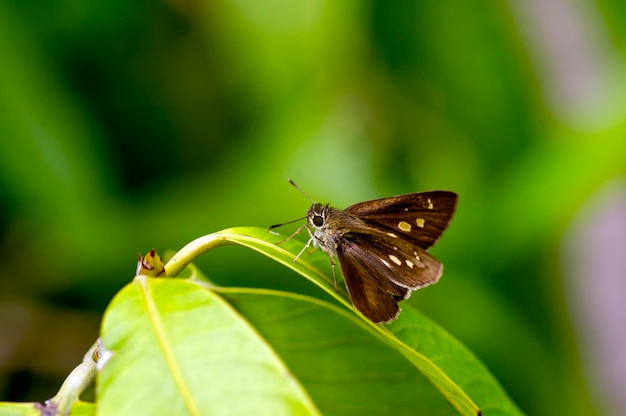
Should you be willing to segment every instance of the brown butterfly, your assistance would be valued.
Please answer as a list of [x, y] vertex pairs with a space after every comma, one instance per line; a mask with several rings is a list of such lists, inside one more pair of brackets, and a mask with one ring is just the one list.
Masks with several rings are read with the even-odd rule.
[[[334, 256], [338, 260], [353, 306], [373, 322], [388, 322], [396, 318], [401, 310], [397, 303], [409, 297], [412, 291], [437, 282], [442, 273], [443, 265], [426, 251], [437, 241], [449, 224], [456, 209], [457, 194], [446, 191], [431, 191], [397, 196], [358, 203], [343, 210], [314, 202], [305, 215], [308, 223], [299, 228], [290, 238], [306, 228], [310, 235], [309, 240], [296, 259], [311, 245], [321, 248], [329, 255], [334, 273]], [[289, 180], [291, 184], [305, 194], [293, 181]], [[283, 224], [269, 227], [274, 228]]]

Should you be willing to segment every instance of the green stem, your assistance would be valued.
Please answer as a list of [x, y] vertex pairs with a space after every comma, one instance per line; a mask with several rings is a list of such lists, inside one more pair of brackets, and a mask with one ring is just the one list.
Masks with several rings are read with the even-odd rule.
[[101, 347], [98, 341], [92, 345], [92, 346], [84, 356], [82, 363], [77, 366], [68, 376], [63, 383], [57, 394], [52, 398], [46, 402], [46, 406], [55, 406], [58, 415], [69, 415], [73, 404], [78, 400], [80, 396], [88, 387], [94, 383], [96, 372], [96, 361]]
[[229, 235], [222, 233], [214, 233], [200, 237], [190, 242], [181, 249], [169, 260], [165, 266], [165, 274], [169, 277], [175, 277], [188, 265], [197, 257], [201, 254], [221, 245], [236, 244], [228, 239]]

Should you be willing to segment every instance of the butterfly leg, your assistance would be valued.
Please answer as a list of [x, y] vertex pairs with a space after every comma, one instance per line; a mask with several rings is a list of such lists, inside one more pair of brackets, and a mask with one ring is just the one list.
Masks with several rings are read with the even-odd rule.
[[282, 244], [290, 240], [296, 236], [299, 235], [303, 228], [307, 228], [308, 231], [308, 229], [305, 223], [305, 225], [300, 226], [296, 231], [289, 236], [283, 240], [274, 244], [278, 245]]
[[296, 231], [282, 241], [276, 243], [274, 244], [278, 245], [282, 244], [290, 240], [300, 233], [304, 227], [307, 230], [311, 236], [307, 243], [306, 244], [296, 256], [294, 257], [293, 262], [296, 262], [298, 259], [303, 253], [311, 244], [314, 240], [314, 238], [311, 232], [305, 223], [304, 225], [300, 226]]
[[309, 240], [307, 242], [303, 248], [301, 250], [295, 257], [293, 261], [294, 262], [298, 261], [297, 260], [303, 253], [311, 244], [313, 241], [313, 245], [315, 245], [315, 237], [309, 228], [306, 224], [304, 224], [296, 230], [296, 233], [289, 237], [289, 239], [301, 232], [302, 228], [305, 228], [308, 232], [310, 236]]
[[309, 239], [307, 243], [306, 244], [294, 258], [293, 262], [296, 262], [297, 260], [310, 245], [310, 244], [312, 240], [313, 239]]
[[335, 263], [333, 257], [329, 252], [328, 255], [330, 260], [333, 277], [334, 283], [334, 287], [336, 292], [338, 292], [338, 288], [337, 283], [335, 268]]
[[[308, 232], [310, 237], [306, 244], [294, 258], [293, 262], [296, 262], [298, 258], [302, 255], [307, 248], [313, 245], [315, 251], [316, 250], [321, 247], [324, 248], [323, 244], [320, 240], [311, 230], [311, 229], [305, 224], [300, 227], [290, 236], [286, 239], [276, 244], [280, 244], [285, 242], [299, 234], [304, 227]], [[338, 289], [335, 267], [335, 262], [331, 253], [326, 250], [324, 250], [329, 257], [330, 262], [332, 271], [335, 290], [337, 293]]]

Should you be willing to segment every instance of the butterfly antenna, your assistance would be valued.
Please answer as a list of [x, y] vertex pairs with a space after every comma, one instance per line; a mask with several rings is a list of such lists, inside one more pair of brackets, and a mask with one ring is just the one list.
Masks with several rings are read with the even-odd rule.
[[295, 220], [290, 221], [283, 223], [272, 225], [269, 228], [268, 226], [268, 231], [273, 229], [279, 227], [293, 223], [301, 220], [306, 219], [306, 217], [302, 217]]
[[289, 178], [288, 180], [290, 184], [296, 188], [299, 191], [312, 202], [315, 204], [317, 202], [314, 200], [305, 192], [291, 179]]
[[[306, 219], [306, 215], [305, 217], [299, 218], [298, 219], [283, 223], [272, 225], [268, 227], [268, 231], [270, 231], [275, 228], [290, 224], [301, 220]], [[302, 193], [306, 197], [314, 203], [316, 202], [298, 186], [292, 179], [288, 178], [289, 183]]]

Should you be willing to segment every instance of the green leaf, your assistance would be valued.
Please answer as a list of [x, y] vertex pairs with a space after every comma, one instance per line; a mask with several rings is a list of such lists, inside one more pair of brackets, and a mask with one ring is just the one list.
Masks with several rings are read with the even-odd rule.
[[[403, 305], [404, 311], [399, 319], [388, 327], [374, 324], [353, 309], [343, 288], [335, 292], [333, 282], [315, 265], [325, 260], [325, 253], [314, 257], [313, 262], [309, 262], [310, 256], [303, 255], [294, 264], [293, 259], [302, 247], [302, 243], [292, 240], [279, 245], [274, 243], [284, 240], [284, 236], [271, 236], [265, 229], [251, 228], [233, 228], [203, 237], [191, 243], [180, 251], [165, 267], [169, 275], [175, 274], [201, 252], [223, 244], [239, 244], [253, 249], [291, 268], [322, 288], [346, 307], [353, 322], [394, 349], [425, 376], [460, 413], [470, 415], [479, 413], [479, 409], [489, 409], [491, 414], [520, 414], [518, 410], [485, 367], [464, 347], [450, 335], [407, 305]], [[263, 308], [245, 314], [255, 328], [265, 336], [260, 326], [259, 317], [265, 316], [271, 308], [280, 302], [273, 301], [264, 304]], [[316, 335], [320, 328], [304, 326], [300, 323], [295, 327], [305, 331], [301, 335], [311, 334]], [[246, 310], [245, 304], [238, 301], [237, 306], [241, 311]], [[344, 330], [329, 325], [331, 331], [340, 333]], [[470, 397], [478, 402], [478, 407]]]
[[[30, 403], [22, 403], [0, 402], [0, 415], [5, 416], [42, 416], [42, 404], [32, 402]], [[70, 414], [70, 416], [90, 416], [94, 415], [94, 408], [93, 403], [90, 403], [82, 401], [78, 401], [73, 404]]]
[[355, 415], [374, 414], [413, 415], [417, 414], [436, 415], [451, 415], [458, 414], [454, 409], [427, 379], [395, 348], [375, 333], [351, 312], [320, 300], [304, 296], [272, 291], [264, 291], [244, 289], [224, 289], [219, 292], [245, 317], [268, 342], [306, 389], [324, 415]]
[[[417, 353], [414, 357], [410, 354], [406, 357], [414, 363], [423, 372], [423, 363], [415, 359], [420, 356], [430, 363], [426, 368], [432, 365], [448, 377], [477, 404], [483, 413], [491, 416], [496, 415], [517, 415], [522, 414], [484, 365], [463, 345], [451, 335], [411, 306], [407, 304], [397, 320], [391, 323], [388, 328], [398, 340]], [[433, 378], [438, 377], [435, 372]]]
[[264, 415], [319, 414], [302, 387], [264, 341], [220, 296], [190, 281], [152, 278], [139, 276], [115, 297], [105, 314], [102, 330], [102, 346], [113, 354], [97, 377], [96, 399], [97, 413], [103, 415], [169, 414], [182, 415], [221, 414], [257, 414]]
[[41, 410], [36, 409], [36, 403], [24, 403], [4, 402], [0, 402], [0, 414], [4, 416], [41, 416]]
[[73, 404], [70, 416], [91, 416], [95, 415], [95, 407], [93, 403], [86, 402], [82, 401], [78, 401]]

